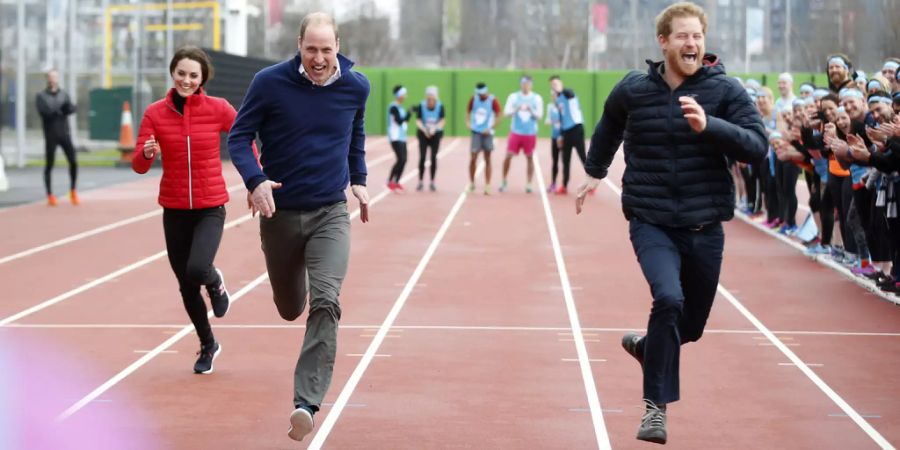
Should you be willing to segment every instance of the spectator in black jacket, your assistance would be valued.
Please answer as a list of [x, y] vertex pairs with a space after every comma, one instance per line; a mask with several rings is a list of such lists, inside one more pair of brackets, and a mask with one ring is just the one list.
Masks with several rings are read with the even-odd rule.
[[623, 139], [626, 165], [623, 180], [622, 206], [629, 223], [632, 243], [640, 265], [651, 288], [653, 300], [646, 337], [630, 333], [623, 338], [624, 349], [642, 364], [645, 411], [636, 438], [659, 443], [666, 443], [665, 406], [679, 399], [679, 345], [700, 339], [715, 297], [723, 254], [724, 238], [722, 223], [734, 217], [734, 187], [724, 157], [748, 163], [758, 162], [766, 155], [766, 136], [761, 117], [744, 88], [727, 74], [715, 54], [705, 54], [706, 13], [694, 3], [682, 2], [669, 6], [656, 19], [656, 33], [665, 61], [650, 62], [647, 73], [631, 72], [613, 88], [592, 137], [586, 165], [588, 180], [579, 190], [575, 209], [580, 213], [589, 190], [598, 187]]
[[59, 87], [59, 73], [54, 69], [47, 71], [47, 88], [36, 95], [36, 105], [42, 120], [45, 143], [45, 151], [46, 163], [44, 173], [44, 180], [49, 206], [57, 206], [57, 200], [52, 191], [51, 176], [55, 161], [56, 146], [61, 146], [69, 165], [70, 183], [70, 201], [75, 205], [79, 204], [76, 187], [78, 168], [67, 117], [76, 111], [75, 105], [72, 104], [68, 93]]

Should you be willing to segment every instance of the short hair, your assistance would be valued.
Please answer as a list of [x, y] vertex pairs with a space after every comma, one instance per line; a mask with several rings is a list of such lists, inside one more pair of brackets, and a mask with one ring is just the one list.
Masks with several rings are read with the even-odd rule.
[[835, 94], [830, 92], [819, 100], [822, 101], [830, 101], [836, 104], [837, 105], [841, 104], [840, 103], [838, 96]]
[[708, 19], [706, 14], [702, 7], [691, 2], [679, 2], [671, 5], [662, 11], [656, 18], [656, 30], [657, 36], [670, 36], [672, 29], [672, 22], [674, 18], [685, 17], [697, 17], [700, 21], [704, 35], [707, 31]]
[[558, 75], [554, 74], [549, 77], [548, 81], [561, 80], [561, 77]]
[[483, 82], [479, 82], [476, 85], [476, 87], [477, 89], [481, 89], [486, 87], [486, 84]]
[[336, 40], [339, 38], [338, 24], [331, 15], [323, 12], [315, 12], [307, 15], [301, 21], [299, 38], [302, 40], [308, 27], [312, 25], [330, 25], [333, 29]]
[[210, 57], [205, 51], [198, 47], [194, 46], [185, 46], [178, 49], [173, 56], [170, 62], [169, 69], [169, 74], [173, 73], [178, 63], [183, 59], [188, 59], [198, 62], [201, 68], [201, 74], [202, 80], [199, 86], [203, 87], [209, 80], [213, 78], [214, 72]]
[[396, 95], [403, 87], [402, 85], [395, 85], [392, 90], [392, 94]]

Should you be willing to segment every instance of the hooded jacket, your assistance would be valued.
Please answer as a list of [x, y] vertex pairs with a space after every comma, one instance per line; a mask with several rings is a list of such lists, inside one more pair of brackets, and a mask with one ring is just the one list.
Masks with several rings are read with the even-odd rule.
[[[623, 178], [622, 208], [627, 219], [636, 218], [648, 223], [671, 227], [692, 227], [732, 219], [734, 206], [734, 183], [728, 170], [726, 156], [747, 163], [760, 161], [766, 156], [767, 142], [765, 129], [759, 113], [746, 91], [737, 81], [726, 75], [724, 67], [715, 55], [706, 54], [701, 68], [673, 91], [662, 77], [663, 62], [647, 61], [649, 67], [646, 73], [632, 71], [615, 86], [606, 101], [602, 116], [593, 133], [585, 169], [588, 174], [597, 178], [604, 178], [616, 152], [623, 141], [626, 166]], [[701, 105], [707, 116], [707, 127], [700, 133], [693, 132], [684, 116], [679, 101], [680, 96], [691, 96]]]

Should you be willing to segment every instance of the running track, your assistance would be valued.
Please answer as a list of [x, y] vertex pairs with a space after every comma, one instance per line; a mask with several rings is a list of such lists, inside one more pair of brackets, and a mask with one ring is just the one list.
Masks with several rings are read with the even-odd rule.
[[[524, 160], [514, 159], [508, 194], [465, 195], [468, 139], [446, 139], [440, 161], [439, 193], [414, 193], [415, 157], [407, 164], [406, 195], [388, 194], [382, 184], [394, 159], [384, 138], [372, 138], [368, 147], [372, 223], [362, 225], [354, 214], [351, 265], [342, 295], [343, 314], [334, 380], [323, 410], [317, 416], [317, 434], [299, 445], [286, 437], [291, 402], [293, 369], [303, 335], [303, 318], [292, 324], [280, 320], [271, 301], [255, 219], [248, 218], [242, 185], [232, 166], [226, 164], [226, 182], [233, 187], [224, 236], [216, 262], [225, 272], [235, 302], [226, 319], [213, 319], [213, 328], [224, 349], [211, 376], [197, 376], [191, 370], [198, 344], [188, 324], [164, 251], [161, 217], [155, 201], [158, 176], [83, 193], [83, 206], [32, 204], [0, 212], [0, 228], [16, 231], [0, 243], [0, 342], [18, 362], [7, 375], [35, 367], [53, 367], [52, 371], [16, 374], [56, 393], [44, 403], [30, 399], [25, 408], [49, 410], [42, 418], [52, 433], [91, 423], [100, 431], [72, 448], [124, 435], [132, 448], [345, 449], [501, 448], [524, 449], [654, 448], [633, 439], [642, 413], [639, 366], [618, 346], [622, 332], [645, 328], [650, 295], [633, 255], [616, 190], [622, 167], [621, 156], [581, 216], [574, 215], [574, 198], [524, 193]], [[894, 448], [900, 440], [900, 363], [900, 309], [746, 224], [735, 220], [726, 226], [726, 255], [719, 294], [704, 339], [684, 347], [682, 362], [682, 401], [669, 407], [669, 449], [755, 448], [842, 449]], [[539, 142], [541, 172], [549, 173], [548, 142]], [[580, 163], [573, 162], [572, 192], [582, 180]], [[494, 186], [499, 179], [501, 152], [494, 152]]]

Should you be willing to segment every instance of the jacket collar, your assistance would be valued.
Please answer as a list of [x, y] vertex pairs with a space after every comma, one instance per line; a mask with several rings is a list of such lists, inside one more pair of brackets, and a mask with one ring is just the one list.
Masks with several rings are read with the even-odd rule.
[[[341, 74], [340, 78], [336, 82], [345, 76], [355, 64], [354, 62], [338, 52], [337, 56], [338, 64]], [[302, 62], [299, 50], [291, 61], [292, 73], [296, 75], [303, 83], [312, 84], [312, 82], [300, 74], [300, 67]]]
[[[710, 53], [705, 53], [703, 60], [703, 65], [695, 74], [685, 79], [685, 82], [704, 79], [721, 74], [725, 74], [725, 70], [724, 66], [719, 59], [717, 55]], [[659, 81], [665, 83], [662, 74], [664, 61], [653, 61], [647, 58], [646, 62], [648, 65], [648, 74], [651, 78]]]
[[[194, 94], [186, 98], [185, 105], [189, 105], [193, 106], [201, 102], [206, 95], [202, 86]], [[174, 109], [175, 107], [173, 99], [172, 101], [173, 96], [179, 95], [174, 88], [170, 88], [165, 98], [166, 105]]]

